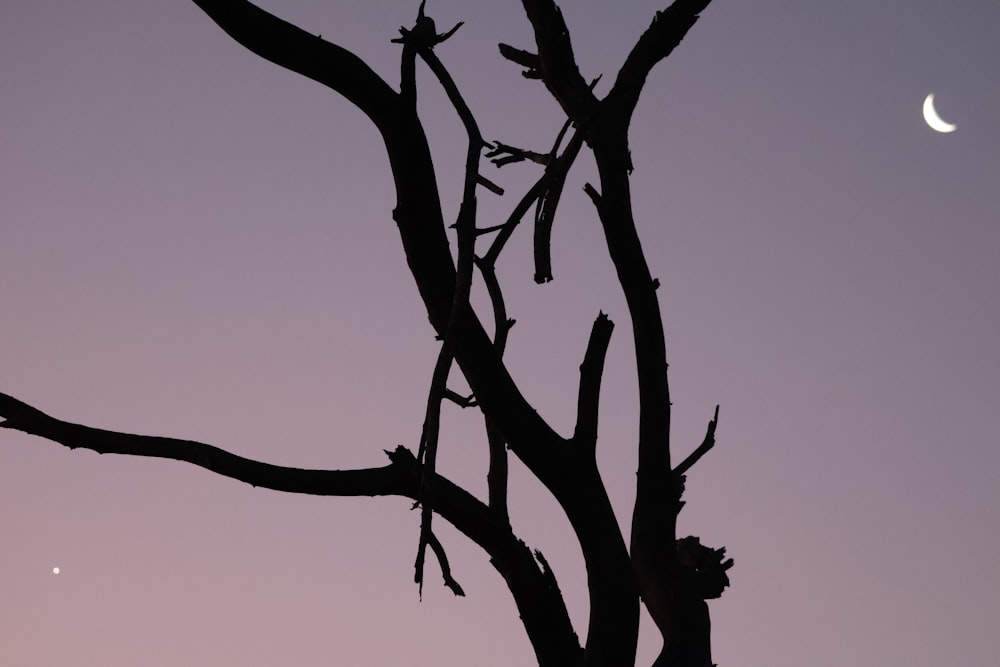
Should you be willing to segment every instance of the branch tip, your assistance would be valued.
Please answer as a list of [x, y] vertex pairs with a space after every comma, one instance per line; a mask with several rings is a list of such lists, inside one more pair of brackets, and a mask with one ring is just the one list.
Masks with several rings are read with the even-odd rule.
[[719, 405], [716, 405], [712, 419], [709, 421], [703, 441], [686, 459], [673, 470], [673, 473], [678, 476], [682, 476], [688, 470], [703, 456], [715, 446], [715, 435], [718, 423], [719, 409]]
[[522, 72], [523, 77], [537, 80], [542, 78], [538, 55], [500, 42], [498, 46], [501, 56], [508, 60], [525, 68]]

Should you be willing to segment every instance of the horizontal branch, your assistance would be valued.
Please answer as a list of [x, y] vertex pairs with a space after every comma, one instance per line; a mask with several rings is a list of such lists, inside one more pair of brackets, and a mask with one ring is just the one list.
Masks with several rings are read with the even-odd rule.
[[[96, 452], [170, 459], [191, 463], [221, 475], [259, 487], [294, 493], [328, 496], [401, 496], [416, 500], [420, 489], [421, 467], [413, 453], [401, 445], [388, 453], [390, 463], [384, 467], [353, 470], [314, 470], [273, 465], [245, 458], [201, 442], [163, 437], [136, 435], [94, 428], [59, 420], [11, 396], [0, 393], [0, 428], [20, 431], [56, 442], [72, 449], [85, 448]], [[533, 642], [540, 665], [574, 665], [580, 653], [580, 647], [561, 596], [548, 585], [548, 574], [539, 567], [529, 549], [512, 532], [509, 524], [479, 500], [446, 478], [436, 475], [434, 511], [488, 553], [491, 563], [503, 577], [512, 593], [531, 638], [546, 636], [552, 641], [544, 645]], [[457, 593], [446, 559], [441, 559], [446, 585]]]
[[503, 57], [525, 68], [522, 74], [525, 78], [536, 79], [540, 79], [541, 77], [539, 60], [537, 55], [521, 49], [502, 43], [498, 45], [500, 53]]
[[258, 487], [293, 493], [329, 496], [374, 496], [391, 495], [412, 496], [415, 489], [408, 488], [407, 473], [394, 462], [384, 467], [353, 470], [329, 470], [303, 469], [270, 464], [242, 457], [215, 446], [195, 441], [155, 436], [136, 435], [94, 428], [59, 420], [11, 396], [0, 393], [0, 416], [5, 418], [0, 427], [19, 431], [44, 438], [73, 449], [82, 448], [102, 454], [114, 454], [171, 459], [191, 463], [226, 477]]

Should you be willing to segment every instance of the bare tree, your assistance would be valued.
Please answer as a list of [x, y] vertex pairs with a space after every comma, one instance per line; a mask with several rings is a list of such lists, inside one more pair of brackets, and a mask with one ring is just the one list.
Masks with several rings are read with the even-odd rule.
[[[398, 199], [393, 214], [411, 272], [441, 346], [430, 382], [421, 439], [415, 451], [398, 445], [383, 467], [352, 470], [310, 470], [278, 466], [245, 458], [201, 442], [121, 433], [65, 422], [7, 395], [0, 394], [0, 426], [39, 436], [72, 448], [186, 461], [249, 484], [287, 492], [330, 496], [393, 495], [412, 498], [421, 510], [414, 579], [422, 587], [427, 549], [438, 561], [446, 586], [463, 596], [432, 525], [437, 514], [483, 549], [510, 589], [540, 665], [559, 667], [578, 665], [618, 667], [635, 664], [641, 600], [664, 638], [656, 667], [711, 667], [710, 622], [706, 600], [719, 597], [728, 583], [725, 550], [703, 546], [697, 537], [677, 538], [676, 529], [686, 471], [715, 444], [718, 406], [701, 444], [680, 463], [672, 463], [670, 447], [671, 407], [662, 321], [656, 290], [635, 227], [631, 205], [628, 131], [632, 114], [650, 70], [678, 45], [711, 0], [678, 0], [656, 14], [623, 63], [608, 93], [600, 98], [579, 71], [561, 12], [552, 0], [521, 0], [536, 37], [533, 51], [500, 44], [500, 55], [522, 68], [524, 77], [542, 82], [567, 117], [550, 148], [537, 151], [485, 140], [472, 112], [435, 50], [462, 25], [440, 32], [421, 4], [414, 26], [400, 29], [401, 80], [397, 91], [352, 53], [271, 15], [245, 0], [194, 0], [234, 40], [261, 57], [324, 84], [344, 96], [374, 123], [385, 143]], [[552, 280], [549, 246], [553, 221], [568, 172], [584, 146], [592, 152], [600, 182], [583, 187], [597, 212], [631, 317], [639, 393], [638, 473], [629, 544], [612, 510], [596, 461], [599, 398], [605, 358], [614, 325], [603, 312], [595, 319], [580, 369], [575, 430], [569, 437], [558, 434], [524, 397], [502, 360], [511, 324], [495, 266], [510, 237], [527, 216], [533, 218], [535, 282]], [[585, 642], [578, 640], [553, 573], [542, 554], [529, 548], [514, 532], [508, 516], [507, 452], [511, 451], [559, 502], [578, 539], [586, 568], [590, 608]], [[456, 221], [444, 220], [428, 142], [416, 110], [416, 60], [430, 69], [456, 111], [468, 138], [462, 197]], [[441, 411], [446, 401], [481, 409], [489, 455], [488, 498], [481, 500], [436, 472]], [[503, 220], [484, 226], [476, 217], [479, 187], [502, 195], [504, 191], [479, 171], [484, 156], [497, 165], [530, 162], [542, 173]], [[489, 296], [492, 335], [469, 301], [474, 280], [481, 280]], [[464, 397], [448, 387], [449, 372], [457, 365], [473, 393]], [[449, 228], [455, 229], [455, 251], [449, 243]]]

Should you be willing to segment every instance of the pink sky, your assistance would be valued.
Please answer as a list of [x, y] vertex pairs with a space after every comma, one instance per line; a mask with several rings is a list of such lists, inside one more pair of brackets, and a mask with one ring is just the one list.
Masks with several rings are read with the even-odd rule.
[[[690, 472], [681, 530], [730, 549], [733, 587], [712, 605], [715, 660], [724, 667], [994, 667], [994, 629], [1000, 614], [1000, 351], [1000, 85], [1000, 5], [980, 2], [717, 2], [650, 79], [632, 128], [636, 214], [665, 312], [678, 456], [697, 445], [716, 402], [721, 404], [718, 447]], [[408, 272], [390, 215], [394, 199], [381, 142], [365, 118], [336, 94], [245, 52], [189, 2], [14, 0], [0, 8], [0, 389], [64, 419], [117, 430], [198, 439], [249, 457], [300, 467], [382, 466], [382, 450], [417, 442], [436, 344]], [[0, 514], [4, 566], [0, 574], [0, 664], [20, 666], [503, 666], [532, 664], [532, 654], [507, 591], [483, 554], [451, 529], [441, 535], [468, 598], [456, 599], [431, 575], [421, 603], [411, 579], [419, 518], [402, 499], [321, 499], [257, 490], [188, 465], [70, 451], [37, 438], [0, 432]], [[577, 372], [593, 317], [602, 309], [618, 324], [608, 358], [599, 448], [613, 502], [627, 521], [635, 469], [635, 391], [626, 312], [582, 184], [594, 175], [582, 158], [567, 188], [553, 240], [555, 282], [534, 286], [526, 227], [500, 263], [513, 318], [508, 364], [530, 400], [563, 433], [572, 427]], [[442, 27], [467, 23], [440, 51], [490, 139], [535, 148], [547, 147], [562, 121], [547, 93], [498, 56], [495, 43], [532, 44], [518, 3], [430, 0], [428, 10]], [[358, 53], [395, 85], [399, 49], [388, 40], [415, 16], [417, 2], [274, 0], [261, 6]], [[587, 614], [582, 563], [561, 512], [519, 468], [512, 472], [514, 528], [553, 563], [580, 633]], [[584, 75], [610, 78], [660, 4], [639, 0], [622, 7], [592, 1], [563, 4]], [[461, 126], [426, 76], [420, 100], [446, 203], [455, 212], [464, 147]], [[477, 494], [485, 489], [485, 447], [476, 413], [447, 411], [439, 466]], [[955, 134], [936, 134], [921, 119], [921, 102], [930, 91]], [[536, 172], [510, 166], [494, 176], [516, 193]], [[482, 195], [482, 225], [492, 224], [514, 204]], [[644, 625], [639, 665], [651, 662], [659, 643]]]

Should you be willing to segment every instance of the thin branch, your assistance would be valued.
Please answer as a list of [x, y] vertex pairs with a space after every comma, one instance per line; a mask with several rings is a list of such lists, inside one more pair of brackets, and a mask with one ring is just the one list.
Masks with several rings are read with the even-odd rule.
[[443, 398], [450, 400], [464, 409], [465, 408], [477, 406], [474, 395], [465, 396], [461, 395], [454, 391], [446, 388], [443, 394]]
[[[557, 158], [558, 149], [569, 126], [567, 121], [560, 130], [549, 154], [545, 155], [519, 149], [497, 142], [487, 157], [493, 157], [497, 166], [511, 162], [527, 159], [546, 165], [546, 171], [539, 180], [522, 198], [506, 222], [498, 227], [501, 231], [486, 256], [475, 259], [490, 298], [494, 317], [494, 346], [502, 358], [509, 331], [515, 321], [508, 318], [502, 291], [496, 275], [495, 263], [499, 254], [532, 202], [539, 201], [554, 179], [564, 178], [579, 149], [579, 145], [566, 151], [571, 153], [568, 158]], [[490, 507], [505, 521], [509, 521], [507, 497], [508, 479], [507, 442], [493, 421], [487, 416], [485, 420], [490, 455], [487, 481]], [[558, 194], [548, 210], [549, 217], [554, 211], [554, 205], [558, 199]], [[496, 157], [506, 154], [502, 159]]]
[[[526, 158], [546, 165], [546, 171], [521, 199], [506, 222], [499, 226], [500, 233], [485, 256], [476, 260], [490, 299], [494, 315], [494, 346], [502, 358], [509, 331], [515, 321], [508, 318], [502, 291], [496, 275], [495, 263], [500, 253], [532, 203], [541, 201], [548, 188], [556, 187], [560, 190], [567, 174], [582, 145], [582, 134], [576, 133], [562, 156], [558, 156], [558, 150], [571, 124], [568, 120], [560, 130], [549, 153], [545, 156], [495, 142], [494, 150], [487, 155], [495, 157], [505, 152], [510, 156], [517, 155], [517, 161]], [[487, 478], [490, 507], [505, 521], [509, 521], [507, 499], [508, 468], [506, 440], [496, 424], [489, 417], [485, 419], [490, 456], [490, 463]], [[557, 192], [550, 200], [546, 212], [550, 231], [552, 216], [559, 198]], [[499, 167], [502, 160], [494, 160]], [[536, 240], [538, 235], [536, 224]]]
[[[441, 402], [446, 392], [447, 376], [453, 360], [457, 321], [467, 311], [472, 310], [469, 304], [474, 267], [476, 230], [476, 186], [480, 183], [479, 162], [484, 143], [478, 124], [450, 74], [430, 47], [418, 48], [418, 53], [434, 74], [444, 89], [465, 128], [468, 139], [463, 197], [455, 227], [458, 238], [456, 276], [451, 313], [443, 336], [442, 343], [432, 380], [420, 450], [419, 459], [424, 465], [420, 502], [421, 506], [421, 527], [415, 566], [415, 580], [422, 588], [425, 554], [432, 535], [431, 528], [433, 517], [433, 484], [439, 435]], [[418, 24], [424, 16], [422, 3]]]
[[708, 423], [706, 434], [701, 444], [682, 462], [674, 468], [673, 473], [678, 476], [684, 475], [698, 460], [714, 447], [715, 443], [715, 435], [718, 422], [719, 406], [716, 405], [713, 418]]
[[494, 315], [494, 327], [493, 344], [498, 353], [502, 357], [506, 344], [509, 332], [516, 321], [508, 318], [504, 296], [497, 277], [495, 265], [477, 256], [475, 261], [478, 268], [491, 303], [491, 307]]
[[498, 196], [502, 196], [504, 193], [504, 189], [481, 174], [477, 175], [477, 183]]
[[[429, 49], [420, 49], [419, 54], [439, 81], [462, 122], [466, 130], [469, 141], [469, 149], [466, 163], [474, 150], [477, 163], [480, 151], [486, 145], [473, 115], [450, 74], [433, 51]], [[471, 174], [466, 174], [467, 181]], [[477, 168], [474, 174], [478, 174]]]
[[532, 205], [541, 197], [547, 184], [547, 177], [543, 174], [522, 197], [515, 206], [505, 222], [501, 226], [497, 236], [486, 253], [482, 256], [481, 261], [488, 265], [494, 265], [499, 255], [511, 237], [515, 229], [521, 222], [524, 216]]
[[346, 496], [415, 495], [416, 487], [409, 478], [412, 471], [399, 467], [395, 462], [385, 467], [354, 470], [315, 470], [273, 465], [235, 455], [220, 448], [196, 441], [121, 433], [66, 422], [50, 416], [31, 406], [6, 394], [0, 394], [0, 416], [5, 418], [0, 427], [19, 431], [47, 439], [72, 449], [83, 448], [102, 454], [114, 454], [171, 459], [190, 463], [226, 477], [258, 487], [292, 493], [331, 496]]
[[435, 23], [430, 17], [425, 14], [425, 8], [426, 0], [422, 0], [419, 6], [417, 18], [412, 30], [401, 26], [399, 30], [401, 36], [390, 41], [396, 43], [408, 44], [416, 49], [430, 49], [450, 38], [464, 24], [460, 21], [452, 28], [444, 33], [437, 33]]
[[[552, 186], [553, 182], [558, 179], [564, 180], [578, 154], [580, 146], [572, 146], [579, 136], [582, 143], [582, 134], [577, 132], [562, 155], [558, 155], [558, 150], [563, 138], [571, 123], [567, 121], [561, 128], [546, 160], [547, 164], [545, 171], [532, 187], [521, 198], [501, 228], [499, 233], [481, 261], [487, 265], [494, 265], [500, 253], [531, 206], [538, 204]], [[556, 196], [555, 203], [559, 202]]]
[[441, 404], [446, 391], [447, 381], [453, 359], [449, 338], [445, 338], [439, 351], [432, 375], [417, 457], [418, 462], [422, 464], [420, 488], [418, 496], [418, 502], [421, 508], [420, 530], [417, 553], [414, 565], [414, 580], [418, 585], [418, 592], [422, 594], [423, 577], [426, 548], [431, 536], [431, 526], [434, 507], [433, 497], [434, 491], [433, 478], [435, 474], [437, 446], [439, 441]]
[[[507, 449], [507, 441], [503, 433], [488, 413], [484, 412], [483, 416], [489, 452], [489, 464], [487, 474], [488, 504], [503, 522], [509, 523], [508, 496], [508, 481], [509, 465]], [[504, 354], [510, 330], [516, 321], [508, 318], [504, 299], [494, 265], [486, 263], [477, 258], [477, 264], [489, 297], [494, 315], [494, 331], [493, 344], [500, 358]]]
[[510, 164], [527, 160], [542, 165], [547, 165], [550, 161], [550, 154], [544, 154], [508, 145], [499, 141], [494, 141], [491, 150], [485, 154], [498, 168]]
[[[497, 424], [484, 412], [484, 423], [487, 437], [489, 456], [489, 465], [487, 473], [488, 505], [504, 523], [509, 523], [508, 498], [508, 465], [507, 442]], [[502, 291], [496, 274], [495, 265], [489, 264], [477, 257], [476, 262], [491, 302], [492, 310], [494, 314], [494, 329], [493, 346], [501, 358], [504, 354], [510, 330], [515, 321], [508, 318]]]

